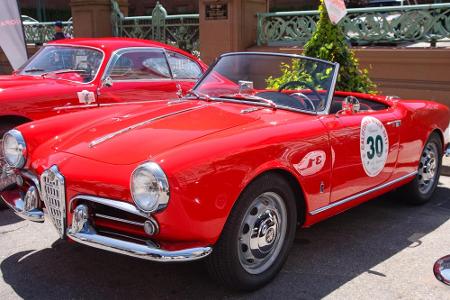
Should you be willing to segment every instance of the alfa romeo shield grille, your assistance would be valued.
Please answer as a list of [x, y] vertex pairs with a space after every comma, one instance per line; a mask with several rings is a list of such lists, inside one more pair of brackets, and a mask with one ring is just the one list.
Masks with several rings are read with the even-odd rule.
[[41, 188], [42, 198], [44, 202], [51, 220], [60, 235], [61, 238], [63, 238], [65, 234], [66, 205], [65, 200], [65, 185], [64, 178], [56, 166], [52, 166], [52, 167], [44, 172], [41, 176]]

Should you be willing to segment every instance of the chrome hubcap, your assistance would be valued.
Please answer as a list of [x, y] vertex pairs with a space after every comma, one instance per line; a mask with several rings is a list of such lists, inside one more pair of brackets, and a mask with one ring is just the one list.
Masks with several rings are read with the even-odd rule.
[[287, 224], [287, 216], [286, 207], [282, 198], [278, 194], [271, 192], [266, 192], [257, 197], [252, 203], [246, 212], [240, 227], [238, 246], [239, 259], [242, 266], [249, 274], [260, 274], [269, 268], [278, 256], [285, 240]]
[[421, 193], [425, 194], [429, 192], [433, 186], [435, 182], [438, 169], [438, 165], [439, 161], [438, 156], [438, 151], [436, 145], [431, 143], [427, 144], [423, 152], [420, 160], [418, 173], [419, 189]]

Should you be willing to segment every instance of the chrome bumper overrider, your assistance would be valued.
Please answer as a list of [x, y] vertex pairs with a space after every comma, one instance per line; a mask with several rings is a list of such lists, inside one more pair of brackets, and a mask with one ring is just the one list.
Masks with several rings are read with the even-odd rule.
[[11, 208], [15, 213], [15, 214], [24, 219], [30, 221], [42, 223], [45, 220], [43, 211], [37, 208], [33, 208], [28, 210], [26, 209], [27, 205], [25, 201], [20, 197], [17, 198], [12, 201], [14, 203], [11, 203], [7, 201], [2, 197], [1, 197], [5, 204]]

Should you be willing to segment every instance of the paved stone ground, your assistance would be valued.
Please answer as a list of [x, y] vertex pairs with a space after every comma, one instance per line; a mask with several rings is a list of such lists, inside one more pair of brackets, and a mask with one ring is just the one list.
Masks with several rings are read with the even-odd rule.
[[431, 269], [437, 259], [450, 253], [450, 177], [441, 177], [439, 187], [432, 201], [425, 206], [415, 207], [407, 206], [393, 196], [376, 199], [310, 228], [299, 230], [295, 243], [285, 267], [273, 282], [259, 291], [248, 294], [231, 293], [213, 282], [208, 276], [201, 262], [181, 264], [158, 264], [118, 255], [58, 240], [58, 236], [50, 223], [38, 224], [22, 221], [9, 211], [0, 211], [0, 299], [104, 299], [206, 298], [295, 299], [411, 299], [450, 299], [450, 288], [437, 281]]

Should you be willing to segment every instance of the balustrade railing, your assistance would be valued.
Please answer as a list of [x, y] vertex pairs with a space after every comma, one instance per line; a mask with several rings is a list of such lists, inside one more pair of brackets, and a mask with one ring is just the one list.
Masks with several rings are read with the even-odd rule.
[[152, 12], [152, 16], [139, 16], [125, 17], [120, 11], [114, 0], [112, 0], [113, 5], [113, 32], [115, 36], [156, 40], [165, 43], [175, 46], [195, 54], [199, 51], [199, 14], [168, 15], [163, 6], [158, 2]]
[[[42, 44], [46, 42], [50, 41], [54, 39], [55, 29], [55, 22], [34, 22], [24, 21], [23, 24], [24, 31], [27, 44]], [[62, 22], [63, 26], [63, 30], [64, 34], [68, 37], [73, 37], [73, 26], [72, 21], [65, 21], [67, 22]]]
[[[419, 42], [428, 42], [432, 43], [450, 38], [450, 3], [441, 3], [443, 4], [399, 6], [391, 7], [364, 8], [348, 9], [348, 13], [339, 24], [350, 42], [361, 45], [414, 43]], [[315, 30], [319, 15], [319, 11], [297, 11], [292, 12], [262, 13], [258, 15], [258, 45], [304, 45], [310, 38]]]

